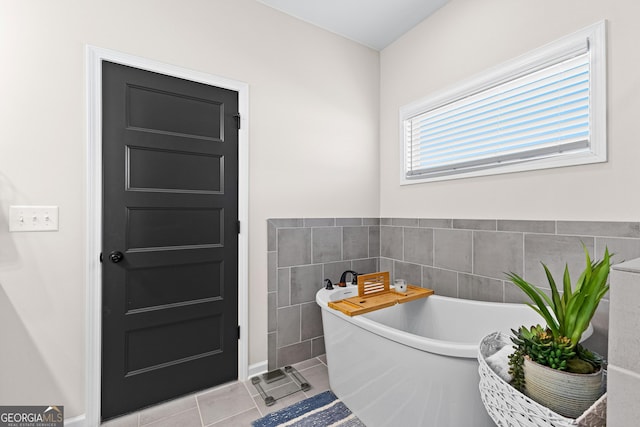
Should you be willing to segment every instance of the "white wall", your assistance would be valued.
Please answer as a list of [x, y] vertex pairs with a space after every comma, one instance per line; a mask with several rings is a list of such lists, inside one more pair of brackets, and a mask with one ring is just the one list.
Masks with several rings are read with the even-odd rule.
[[[267, 359], [267, 270], [266, 219], [272, 217], [377, 216], [379, 203], [378, 173], [379, 53], [282, 14], [253, 0], [115, 0], [105, 1], [67, 0], [1, 1], [0, 6], [0, 45], [2, 94], [0, 98], [0, 312], [0, 404], [63, 404], [68, 418], [84, 413], [84, 355], [85, 311], [86, 165], [85, 44], [90, 44], [248, 83], [250, 87], [250, 219], [249, 256], [250, 364]], [[60, 206], [60, 231], [45, 233], [9, 233], [7, 223], [9, 204], [48, 204]]]
[[[619, 221], [628, 220], [637, 221], [640, 216], [640, 197], [631, 197], [630, 186], [638, 182], [638, 165], [640, 154], [637, 126], [640, 109], [640, 81], [637, 71], [640, 65], [640, 51], [637, 46], [640, 35], [640, 3], [635, 0], [550, 0], [528, 1], [498, 0], [452, 0], [381, 53], [381, 152], [381, 216], [386, 217], [414, 217], [596, 220]], [[399, 187], [399, 107], [460, 82], [478, 73], [603, 19], [608, 20], [608, 133], [609, 161], [603, 164], [403, 186]]]

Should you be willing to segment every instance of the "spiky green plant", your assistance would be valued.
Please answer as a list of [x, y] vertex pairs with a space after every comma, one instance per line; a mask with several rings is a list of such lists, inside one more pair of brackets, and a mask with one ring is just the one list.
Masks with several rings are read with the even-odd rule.
[[528, 329], [523, 326], [518, 330], [512, 330], [515, 351], [509, 358], [510, 372], [513, 377], [512, 385], [521, 391], [525, 384], [523, 368], [525, 355], [536, 362], [555, 369], [578, 373], [593, 373], [602, 366], [603, 360], [598, 355], [583, 348], [579, 343], [583, 333], [587, 329], [600, 301], [610, 288], [607, 283], [610, 267], [610, 255], [606, 247], [603, 260], [592, 261], [584, 244], [583, 245], [586, 261], [586, 266], [575, 285], [572, 286], [567, 264], [564, 269], [562, 297], [559, 292], [555, 281], [546, 265], [542, 262], [551, 290], [551, 298], [539, 287], [526, 281], [515, 273], [507, 274], [512, 282], [525, 292], [534, 304], [527, 304], [542, 316], [546, 323], [546, 328], [537, 325]]
[[514, 272], [507, 275], [512, 282], [525, 292], [534, 304], [527, 304], [543, 317], [556, 342], [561, 337], [567, 337], [570, 341], [572, 349], [577, 345], [593, 317], [600, 301], [610, 288], [607, 282], [610, 268], [610, 255], [606, 247], [604, 257], [601, 261], [592, 261], [587, 248], [583, 245], [586, 261], [586, 266], [573, 289], [567, 264], [564, 269], [562, 296], [559, 292], [555, 282], [547, 266], [542, 262], [551, 290], [551, 298], [540, 288], [526, 281]]

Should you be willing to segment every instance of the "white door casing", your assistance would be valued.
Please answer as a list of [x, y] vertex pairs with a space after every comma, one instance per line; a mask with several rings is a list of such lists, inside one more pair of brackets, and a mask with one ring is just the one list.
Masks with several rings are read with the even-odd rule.
[[[239, 133], [239, 189], [238, 216], [242, 226], [239, 236], [238, 271], [238, 323], [241, 329], [241, 334], [238, 343], [238, 372], [239, 380], [246, 380], [248, 373], [248, 181], [248, 131], [249, 121], [248, 112], [249, 88], [247, 83], [237, 81], [111, 50], [90, 46], [86, 46], [87, 143], [87, 186], [86, 195], [87, 201], [86, 280], [87, 286], [86, 293], [85, 394], [86, 398], [84, 424], [88, 426], [98, 426], [100, 422], [101, 362], [101, 325], [102, 303], [101, 298], [102, 284], [101, 265], [99, 259], [101, 250], [102, 210], [102, 152], [101, 123], [102, 87], [101, 62], [105, 60], [146, 70], [232, 90], [238, 91], [241, 122]], [[76, 417], [74, 421], [81, 422], [81, 417]]]

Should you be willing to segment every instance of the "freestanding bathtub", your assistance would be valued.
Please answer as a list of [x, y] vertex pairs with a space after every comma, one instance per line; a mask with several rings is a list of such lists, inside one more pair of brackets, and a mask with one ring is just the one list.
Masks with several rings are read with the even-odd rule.
[[525, 304], [488, 303], [433, 295], [427, 298], [352, 317], [328, 307], [328, 301], [341, 299], [357, 295], [357, 286], [331, 290], [322, 289], [316, 293], [316, 301], [321, 308], [331, 390], [369, 427], [382, 427], [397, 426], [472, 427], [495, 426], [485, 410], [480, 398], [477, 353], [479, 343], [484, 336], [495, 331], [509, 333], [511, 328], [542, 323], [542, 318]]

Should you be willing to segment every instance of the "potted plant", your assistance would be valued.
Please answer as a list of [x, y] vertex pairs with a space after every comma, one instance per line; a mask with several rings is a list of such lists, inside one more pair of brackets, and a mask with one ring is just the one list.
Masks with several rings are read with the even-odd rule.
[[512, 330], [515, 351], [509, 358], [510, 372], [514, 378], [513, 385], [538, 402], [548, 407], [557, 413], [572, 418], [576, 418], [592, 405], [604, 392], [603, 359], [596, 354], [584, 348], [580, 343], [583, 333], [587, 330], [600, 301], [609, 289], [608, 280], [610, 268], [610, 255], [607, 248], [601, 261], [592, 261], [584, 244], [586, 267], [573, 287], [567, 266], [565, 264], [561, 295], [547, 266], [542, 262], [551, 291], [550, 297], [540, 288], [526, 281], [515, 273], [508, 273], [508, 278], [529, 297], [533, 304], [527, 304], [543, 317], [546, 323], [544, 327], [539, 325]]

